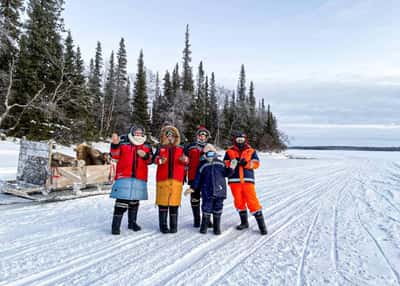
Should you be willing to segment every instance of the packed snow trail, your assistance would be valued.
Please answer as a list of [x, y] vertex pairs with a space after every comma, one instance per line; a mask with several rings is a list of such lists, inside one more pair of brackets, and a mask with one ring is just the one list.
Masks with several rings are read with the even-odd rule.
[[135, 233], [127, 229], [126, 214], [123, 221], [120, 236], [110, 236], [110, 230], [114, 201], [104, 196], [40, 205], [17, 205], [0, 206], [1, 223], [0, 228], [0, 285], [222, 285], [400, 285], [400, 153], [319, 151], [289, 151], [295, 156], [306, 157], [311, 159], [281, 159], [261, 153], [261, 167], [256, 172], [256, 189], [263, 207], [269, 233], [266, 237], [260, 235], [254, 218], [250, 217], [250, 229], [238, 232], [234, 227], [239, 223], [239, 217], [233, 206], [231, 195], [225, 202], [222, 224], [222, 234], [218, 236], [213, 235], [211, 229], [207, 235], [202, 235], [193, 227], [189, 199], [184, 197], [179, 216], [179, 230], [177, 234], [162, 235], [158, 230], [158, 213], [154, 203], [154, 184], [155, 167], [151, 166], [149, 186], [150, 200], [140, 204], [138, 221], [143, 230]]

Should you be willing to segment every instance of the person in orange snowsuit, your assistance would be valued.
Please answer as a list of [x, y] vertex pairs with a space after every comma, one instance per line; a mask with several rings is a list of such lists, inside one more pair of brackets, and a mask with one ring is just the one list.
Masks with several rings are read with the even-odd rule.
[[239, 213], [241, 222], [236, 228], [240, 231], [249, 227], [247, 208], [253, 214], [257, 222], [261, 234], [263, 235], [267, 234], [267, 230], [264, 219], [261, 206], [257, 197], [255, 189], [255, 183], [254, 170], [258, 168], [260, 164], [256, 151], [248, 144], [247, 135], [243, 132], [236, 132], [233, 136], [233, 146], [226, 151], [224, 159], [225, 164], [228, 168], [232, 164], [237, 165], [234, 169], [234, 173], [227, 179], [234, 198], [234, 204]]

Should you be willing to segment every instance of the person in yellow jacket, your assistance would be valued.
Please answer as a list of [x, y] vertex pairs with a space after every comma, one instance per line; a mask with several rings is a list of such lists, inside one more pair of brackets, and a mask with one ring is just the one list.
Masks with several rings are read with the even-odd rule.
[[263, 235], [267, 234], [267, 230], [262, 212], [262, 208], [256, 195], [255, 184], [254, 170], [258, 168], [260, 163], [255, 149], [251, 148], [248, 142], [246, 134], [243, 132], [236, 132], [233, 137], [233, 146], [228, 149], [225, 154], [224, 161], [226, 166], [229, 167], [233, 164], [237, 164], [232, 175], [227, 179], [234, 198], [234, 204], [239, 213], [241, 222], [236, 228], [240, 231], [249, 227], [247, 209], [254, 215], [261, 233]]
[[[163, 127], [161, 131], [160, 146], [158, 147], [154, 157], [154, 161], [157, 166], [156, 181], [156, 203], [159, 208], [159, 217], [160, 231], [163, 233], [177, 233], [178, 209], [181, 203], [182, 188], [185, 174], [185, 168], [189, 161], [188, 157], [184, 155], [184, 148], [180, 144], [180, 133], [176, 127], [167, 125]], [[170, 227], [168, 229], [167, 221], [168, 211], [169, 213], [169, 223]]]

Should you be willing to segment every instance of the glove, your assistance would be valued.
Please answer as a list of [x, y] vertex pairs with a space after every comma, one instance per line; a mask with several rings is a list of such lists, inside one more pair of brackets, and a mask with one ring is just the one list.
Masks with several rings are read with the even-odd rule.
[[137, 149], [137, 154], [142, 158], [144, 158], [146, 156], [146, 152], [140, 149], [138, 151]]
[[243, 166], [247, 165], [247, 162], [243, 157], [241, 160], [240, 158], [239, 165], [245, 167]]
[[189, 188], [184, 191], [184, 195], [186, 196], [194, 192], [196, 192], [191, 188]]
[[188, 161], [188, 157], [184, 155], [183, 155], [179, 157], [179, 160], [184, 163], [187, 163]]
[[236, 159], [234, 159], [230, 161], [230, 167], [231, 169], [235, 169], [236, 168], [238, 164], [238, 160]]
[[161, 165], [165, 163], [166, 163], [167, 159], [164, 157], [159, 157], [158, 160], [158, 164]]

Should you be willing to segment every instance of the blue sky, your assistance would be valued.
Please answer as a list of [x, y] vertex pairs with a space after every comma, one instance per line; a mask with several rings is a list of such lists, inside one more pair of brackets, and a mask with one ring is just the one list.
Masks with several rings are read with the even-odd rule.
[[240, 65], [245, 64], [248, 78], [255, 82], [257, 96], [267, 98], [282, 123], [359, 123], [400, 124], [397, 114], [400, 107], [400, 0], [372, 0], [242, 1], [189, 1], [67, 0], [64, 15], [66, 29], [71, 29], [74, 40], [80, 45], [86, 61], [93, 56], [97, 39], [102, 42], [106, 59], [112, 49], [117, 50], [120, 37], [125, 37], [128, 54], [128, 70], [133, 73], [136, 69], [136, 61], [140, 49], [144, 49], [145, 63], [149, 69], [163, 73], [167, 69], [171, 69], [177, 61], [181, 62], [185, 25], [190, 24], [194, 69], [202, 59], [207, 72], [215, 71], [217, 81], [229, 88], [235, 88]]

